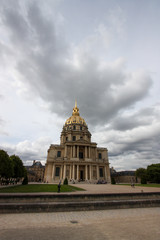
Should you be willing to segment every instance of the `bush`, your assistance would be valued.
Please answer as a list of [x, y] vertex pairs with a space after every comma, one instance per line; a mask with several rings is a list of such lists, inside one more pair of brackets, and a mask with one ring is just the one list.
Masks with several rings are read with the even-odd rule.
[[147, 181], [146, 176], [142, 176], [141, 179], [141, 184], [147, 184]]
[[111, 184], [116, 184], [115, 178], [112, 177], [111, 180]]
[[63, 184], [65, 185], [68, 185], [68, 179], [66, 177]]
[[28, 183], [28, 177], [26, 177], [28, 176], [24, 177], [22, 184], [23, 185], [27, 185]]

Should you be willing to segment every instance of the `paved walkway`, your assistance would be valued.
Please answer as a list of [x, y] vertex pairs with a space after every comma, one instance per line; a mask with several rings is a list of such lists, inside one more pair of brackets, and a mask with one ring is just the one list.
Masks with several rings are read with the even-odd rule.
[[87, 191], [83, 192], [85, 191], [76, 192], [76, 194], [79, 193], [81, 194], [86, 193], [130, 193], [145, 192], [160, 192], [160, 188], [148, 187], [139, 187], [137, 186], [133, 187], [124, 185], [120, 185], [102, 184], [73, 184], [73, 186], [79, 187], [84, 189]]
[[125, 209], [113, 210], [91, 211], [78, 212], [50, 213], [42, 213], [20, 214], [6, 214], [0, 215], [0, 239], [3, 240], [40, 240], [72, 240], [118, 240], [151, 240], [149, 239], [160, 240], [160, 208], [145, 208], [143, 209]]

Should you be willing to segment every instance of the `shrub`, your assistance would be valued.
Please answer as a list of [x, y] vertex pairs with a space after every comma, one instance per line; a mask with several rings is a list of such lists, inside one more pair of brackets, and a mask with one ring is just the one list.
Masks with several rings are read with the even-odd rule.
[[26, 177], [28, 176], [24, 177], [22, 184], [23, 185], [27, 185], [28, 183], [28, 177]]
[[111, 184], [116, 184], [115, 178], [113, 176], [111, 179]]
[[146, 176], [142, 176], [141, 179], [141, 184], [147, 184], [147, 181]]
[[65, 185], [68, 185], [68, 179], [66, 177], [63, 184]]

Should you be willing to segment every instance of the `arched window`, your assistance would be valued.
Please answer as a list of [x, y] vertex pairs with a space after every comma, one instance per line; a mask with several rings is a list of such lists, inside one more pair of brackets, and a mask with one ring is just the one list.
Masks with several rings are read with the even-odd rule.
[[102, 159], [102, 154], [100, 152], [98, 155], [99, 159]]

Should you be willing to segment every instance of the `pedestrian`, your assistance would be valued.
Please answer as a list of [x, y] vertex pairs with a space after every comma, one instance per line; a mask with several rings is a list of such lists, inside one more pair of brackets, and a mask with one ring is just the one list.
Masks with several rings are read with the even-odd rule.
[[58, 185], [58, 193], [60, 193], [61, 184], [61, 180]]

